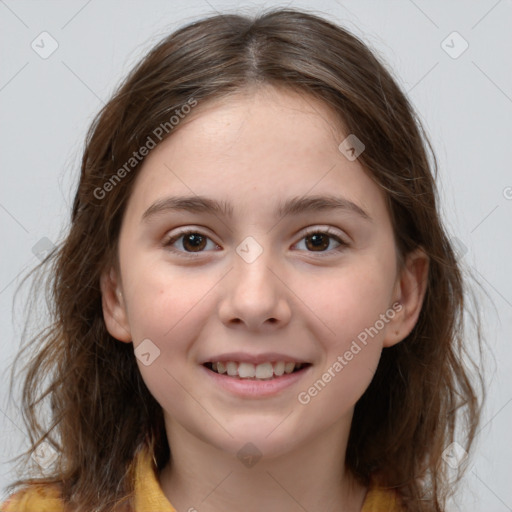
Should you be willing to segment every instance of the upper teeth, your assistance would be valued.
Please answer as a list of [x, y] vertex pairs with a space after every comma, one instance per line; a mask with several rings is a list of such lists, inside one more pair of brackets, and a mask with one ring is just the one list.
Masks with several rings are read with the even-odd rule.
[[251, 363], [230, 361], [228, 362], [220, 362], [212, 363], [212, 369], [218, 373], [223, 374], [227, 373], [230, 376], [238, 376], [241, 378], [248, 378], [269, 379], [274, 376], [280, 376], [285, 373], [290, 374], [297, 367], [298, 369], [302, 367], [302, 363], [286, 362], [286, 363], [282, 361], [273, 363], [271, 362], [267, 362], [256, 365]]

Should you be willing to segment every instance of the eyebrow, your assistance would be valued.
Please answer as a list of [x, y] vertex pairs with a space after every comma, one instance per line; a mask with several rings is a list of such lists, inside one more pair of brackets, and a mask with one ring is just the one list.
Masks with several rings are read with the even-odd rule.
[[[343, 197], [328, 195], [315, 195], [309, 196], [292, 197], [278, 204], [275, 213], [276, 217], [282, 217], [314, 212], [334, 211], [339, 210], [354, 213], [368, 221], [372, 221], [368, 213], [355, 203]], [[194, 195], [192, 196], [171, 196], [156, 201], [142, 214], [142, 220], [146, 221], [155, 216], [174, 211], [187, 211], [193, 213], [209, 213], [229, 218], [233, 217], [233, 206], [225, 201], [219, 201], [204, 196]]]

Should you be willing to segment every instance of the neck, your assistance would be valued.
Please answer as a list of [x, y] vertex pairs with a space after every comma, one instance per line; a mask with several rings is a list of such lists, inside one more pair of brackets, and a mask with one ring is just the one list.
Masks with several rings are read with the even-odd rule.
[[325, 512], [360, 512], [367, 490], [356, 481], [340, 461], [344, 461], [348, 432], [340, 432], [340, 425], [335, 425], [321, 436], [282, 455], [272, 457], [252, 458], [251, 448], [242, 449], [239, 455], [229, 453], [199, 439], [172, 421], [167, 421], [167, 431], [171, 452], [171, 461], [160, 473], [159, 478], [162, 489], [170, 503], [179, 511], [224, 512], [275, 510], [290, 512], [309, 510], [321, 510]]

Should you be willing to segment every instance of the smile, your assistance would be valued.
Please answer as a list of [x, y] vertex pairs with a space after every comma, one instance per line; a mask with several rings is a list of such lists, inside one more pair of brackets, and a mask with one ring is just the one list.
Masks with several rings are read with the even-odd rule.
[[314, 366], [310, 363], [297, 363], [288, 361], [264, 362], [257, 364], [245, 362], [230, 361], [220, 362], [205, 362], [200, 367], [215, 389], [219, 389], [243, 399], [267, 399], [281, 394], [287, 389], [291, 389], [310, 374]]
[[296, 372], [309, 365], [309, 363], [300, 363], [279, 361], [277, 362], [265, 362], [257, 365], [246, 362], [239, 362], [233, 361], [223, 362], [205, 363], [205, 367], [218, 374], [240, 379], [265, 380], [271, 380], [277, 377]]

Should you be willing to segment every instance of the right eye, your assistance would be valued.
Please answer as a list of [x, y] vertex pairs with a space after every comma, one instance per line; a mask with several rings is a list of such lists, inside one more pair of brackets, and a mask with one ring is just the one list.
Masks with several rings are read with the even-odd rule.
[[[189, 255], [193, 257], [193, 254], [204, 252], [205, 247], [208, 245], [209, 240], [214, 247], [219, 247], [209, 237], [196, 230], [187, 229], [189, 230], [184, 230], [173, 235], [164, 243], [164, 247], [168, 248], [173, 252], [183, 255]], [[176, 245], [181, 246], [182, 250], [173, 247], [181, 238], [182, 240]]]

